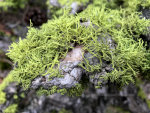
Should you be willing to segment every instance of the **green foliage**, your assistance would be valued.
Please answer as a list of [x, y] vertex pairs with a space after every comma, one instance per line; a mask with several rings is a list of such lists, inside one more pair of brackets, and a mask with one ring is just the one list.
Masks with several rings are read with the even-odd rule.
[[17, 104], [13, 104], [9, 106], [4, 110], [4, 113], [16, 113], [17, 111], [18, 104], [17, 106]]
[[[150, 20], [141, 19], [139, 15], [141, 14], [136, 12], [131, 12], [127, 9], [113, 10], [105, 8], [106, 4], [101, 7], [94, 7], [91, 5], [84, 11], [76, 16], [70, 15], [64, 9], [64, 14], [60, 18], [56, 18], [49, 21], [38, 29], [30, 27], [26, 39], [21, 40], [21, 38], [18, 43], [13, 43], [10, 47], [8, 55], [14, 62], [14, 63], [18, 65], [14, 68], [13, 72], [18, 73], [12, 76], [17, 78], [14, 78], [22, 83], [23, 87], [26, 89], [30, 88], [31, 81], [35, 78], [39, 76], [44, 76], [50, 73], [50, 78], [64, 76], [59, 73], [58, 69], [59, 65], [59, 60], [65, 57], [69, 49], [72, 49], [71, 43], [76, 43], [83, 46], [84, 50], [87, 51], [93, 55], [93, 57], [97, 57], [100, 61], [100, 63], [96, 65], [90, 65], [86, 57], [80, 66], [89, 72], [100, 72], [102, 64], [102, 59], [110, 62], [114, 70], [105, 76], [100, 76], [106, 80], [110, 79], [113, 83], [115, 81], [121, 84], [121, 86], [125, 85], [131, 82], [134, 82], [134, 78], [140, 71], [144, 71], [150, 69], [148, 58], [149, 54], [140, 38], [140, 34], [145, 34], [148, 32], [147, 28], [150, 24]], [[82, 83], [78, 83], [77, 87], [67, 90], [68, 89], [60, 89], [55, 86], [48, 90], [40, 89], [39, 94], [42, 92], [50, 94], [57, 92], [59, 92], [63, 94], [67, 92], [70, 95], [78, 95], [82, 88]], [[115, 49], [111, 49], [107, 41], [107, 36], [109, 35], [116, 45]], [[85, 22], [89, 20], [92, 24], [86, 27], [80, 24], [81, 19], [85, 21]], [[98, 40], [102, 38], [104, 40]]]

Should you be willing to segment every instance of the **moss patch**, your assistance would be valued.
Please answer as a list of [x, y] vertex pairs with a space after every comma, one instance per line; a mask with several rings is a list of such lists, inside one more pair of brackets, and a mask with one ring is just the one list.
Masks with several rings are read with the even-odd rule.
[[123, 110], [123, 109], [119, 107], [110, 106], [106, 109], [105, 113], [131, 113], [129, 111]]
[[[54, 19], [49, 21], [38, 29], [30, 27], [26, 39], [22, 40], [20, 39], [18, 43], [13, 43], [10, 47], [8, 55], [14, 62], [14, 63], [18, 65], [14, 68], [13, 72], [18, 73], [14, 76], [19, 83], [20, 81], [25, 89], [29, 88], [32, 80], [38, 76], [44, 76], [50, 73], [50, 78], [63, 76], [58, 72], [59, 64], [59, 60], [65, 57], [70, 48], [72, 50], [71, 42], [79, 45], [83, 45], [84, 50], [87, 51], [93, 55], [93, 57], [97, 57], [101, 62], [97, 65], [90, 65], [87, 59], [84, 58], [87, 63], [83, 62], [80, 66], [90, 73], [95, 71], [100, 72], [102, 64], [102, 59], [111, 62], [114, 70], [105, 76], [100, 76], [106, 80], [110, 79], [112, 83], [115, 81], [121, 84], [121, 86], [125, 85], [131, 82], [134, 82], [134, 78], [140, 71], [144, 72], [146, 70], [150, 69], [148, 58], [149, 54], [144, 45], [142, 40], [140, 39], [140, 35], [148, 32], [147, 28], [150, 24], [150, 20], [141, 19], [138, 12], [130, 12], [127, 9], [113, 10], [106, 8], [106, 3], [101, 7], [94, 7], [91, 5], [84, 11], [76, 16], [68, 15], [68, 11], [64, 10], [64, 15], [59, 18]], [[106, 35], [109, 35], [116, 44], [115, 49], [111, 49], [107, 41]], [[92, 24], [87, 27], [80, 24], [81, 19], [85, 19], [85, 22], [89, 20]], [[54, 87], [49, 91], [53, 93], [58, 91], [56, 87]], [[61, 89], [63, 93], [69, 90]], [[83, 86], [80, 83], [79, 86]], [[101, 38], [104, 40], [99, 40]]]
[[[0, 3], [0, 8], [1, 8], [6, 11], [8, 8], [8, 7], [17, 8], [24, 8], [26, 3], [27, 3], [28, 0], [1, 0]], [[1, 10], [0, 9], [0, 11], [1, 11]]]
[[144, 84], [143, 83], [141, 79], [140, 78], [136, 78], [136, 85], [138, 88], [138, 94], [137, 94], [142, 100], [146, 102], [150, 110], [150, 99], [149, 101], [144, 91], [141, 87], [140, 85]]
[[57, 113], [72, 113], [72, 112], [63, 108], [64, 109], [62, 109]]
[[12, 82], [18, 81], [12, 77], [14, 77], [16, 73], [13, 71], [12, 70], [9, 74], [3, 81], [0, 85], [0, 104], [2, 104], [6, 102], [6, 96], [5, 92], [2, 91]]
[[16, 113], [17, 111], [17, 106], [19, 105], [15, 104], [13, 104], [11, 105], [4, 110], [4, 113]]

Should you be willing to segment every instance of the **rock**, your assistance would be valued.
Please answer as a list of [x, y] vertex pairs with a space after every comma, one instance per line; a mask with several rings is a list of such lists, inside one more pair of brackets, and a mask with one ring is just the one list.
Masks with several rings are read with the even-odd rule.
[[75, 80], [78, 81], [81, 79], [81, 76], [78, 75], [82, 75], [83, 71], [82, 73], [82, 69], [78, 68], [75, 68], [71, 71], [70, 76], [74, 77]]
[[31, 88], [36, 89], [40, 86], [41, 86], [42, 78], [43, 77], [38, 77], [37, 78], [36, 77], [32, 83], [32, 84]]
[[83, 26], [87, 27], [91, 25], [92, 24], [89, 20], [86, 22], [80, 22], [80, 25]]
[[60, 7], [60, 5], [58, 1], [59, 0], [49, 0], [50, 4], [51, 5], [55, 7]]
[[[150, 46], [150, 25], [148, 28], [149, 33], [140, 35], [140, 37], [141, 37], [143, 41], [147, 43], [147, 50]], [[146, 19], [150, 19], [150, 8], [141, 8], [140, 10], [142, 13], [141, 17], [142, 15], [142, 18]]]
[[78, 4], [80, 3], [74, 2], [71, 4], [72, 11], [71, 9], [71, 14], [76, 14], [79, 10], [81, 6]]
[[8, 46], [11, 44], [9, 42], [1, 41], [0, 39], [0, 50], [1, 50], [5, 52], [7, 52], [8, 48]]
[[[75, 113], [94, 113], [92, 112], [99, 113], [107, 113], [105, 112], [109, 106], [116, 106], [122, 108], [126, 111], [130, 111], [133, 113], [149, 113], [150, 111], [145, 101], [141, 99], [141, 98], [137, 96], [138, 89], [135, 85], [131, 84], [127, 86], [122, 88], [122, 90], [120, 90], [116, 87], [119, 87], [113, 83], [108, 83], [99, 89], [95, 89], [92, 85], [79, 97], [70, 97], [66, 95], [62, 95], [55, 93], [51, 95], [47, 96], [43, 95], [41, 96], [37, 96], [33, 90], [26, 92], [27, 95], [25, 95], [24, 99], [19, 99], [17, 100], [18, 104], [18, 112], [23, 113], [47, 113], [55, 111], [58, 112], [62, 109], [65, 109], [71, 111]], [[14, 94], [14, 89], [12, 95], [11, 93], [11, 97], [15, 94], [20, 95], [23, 90], [18, 90], [19, 87], [14, 84], [16, 83], [13, 83], [8, 86], [5, 91], [6, 95], [10, 95], [10, 90], [9, 92], [10, 87], [15, 89], [17, 88], [16, 92]], [[2, 111], [11, 104], [16, 102], [17, 101], [12, 98], [8, 99], [6, 103], [2, 105], [0, 105], [0, 110], [2, 110]]]
[[84, 71], [83, 70], [82, 68], [78, 67], [78, 64], [80, 64], [83, 58], [82, 55], [83, 53], [82, 46], [79, 46], [75, 47], [72, 51], [68, 52], [68, 53], [65, 58], [61, 61], [60, 62], [59, 70], [64, 77], [58, 78], [60, 77], [55, 77], [51, 80], [50, 81], [50, 77], [51, 79], [50, 74], [46, 75], [45, 79], [47, 80], [43, 81], [42, 82], [42, 77], [38, 77], [33, 80], [31, 86], [31, 88], [36, 89], [42, 86], [43, 87], [46, 89], [48, 89], [53, 86], [56, 86], [60, 88], [71, 88], [75, 86], [80, 81]]
[[150, 8], [142, 8], [140, 11], [142, 12], [142, 16], [146, 19], [150, 19]]

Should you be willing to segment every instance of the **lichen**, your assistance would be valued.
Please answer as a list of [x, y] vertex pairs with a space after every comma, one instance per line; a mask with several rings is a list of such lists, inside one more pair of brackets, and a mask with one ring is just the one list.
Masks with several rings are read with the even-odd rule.
[[9, 106], [4, 110], [4, 113], [16, 113], [17, 111], [18, 104], [17, 106], [17, 104], [13, 104]]

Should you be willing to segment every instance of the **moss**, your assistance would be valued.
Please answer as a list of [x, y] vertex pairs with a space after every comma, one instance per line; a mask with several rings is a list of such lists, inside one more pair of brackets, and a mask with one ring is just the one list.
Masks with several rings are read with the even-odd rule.
[[89, 0], [58, 0], [58, 2], [60, 6], [55, 6], [51, 5], [50, 1], [48, 0], [47, 0], [46, 5], [47, 3], [47, 6], [50, 11], [49, 13], [48, 11], [48, 16], [49, 14], [51, 18], [59, 17], [63, 15], [64, 11], [65, 8], [66, 10], [67, 8], [68, 12], [69, 15], [71, 9], [71, 5], [74, 1], [75, 2], [80, 6], [82, 5], [85, 6], [91, 1]]
[[94, 0], [93, 4], [96, 6], [103, 6], [101, 5], [105, 4], [107, 8], [113, 9], [117, 9], [121, 8], [126, 9], [129, 11], [133, 12], [138, 11], [141, 7], [145, 7], [144, 8], [150, 7], [150, 1], [148, 0], [108, 0], [110, 1], [106, 0]]
[[[6, 11], [9, 7], [16, 8], [24, 8], [28, 0], [1, 0], [0, 3], [0, 8], [1, 8]], [[0, 9], [0, 11], [1, 11], [1, 10]]]
[[0, 91], [0, 104], [4, 104], [2, 103], [6, 102], [6, 94], [4, 92]]
[[0, 8], [3, 8], [3, 10], [7, 10], [9, 6], [10, 7], [14, 5], [13, 4], [12, 2], [8, 2], [0, 1]]
[[146, 95], [144, 91], [140, 88], [138, 92], [138, 96], [143, 100], [145, 101], [149, 109], [150, 109], [150, 100], [148, 100]]
[[68, 94], [66, 95], [74, 97], [72, 96], [82, 96], [80, 95], [84, 92], [83, 91], [88, 87], [84, 85], [86, 84], [76, 84], [76, 86], [69, 89], [61, 88], [61, 89], [56, 86], [51, 87], [49, 90], [48, 90], [41, 88], [38, 90], [37, 91], [37, 95], [41, 95], [45, 94], [46, 95], [50, 95], [56, 93], [60, 93], [62, 95]]
[[144, 91], [141, 87], [140, 85], [144, 84], [143, 83], [141, 79], [140, 78], [136, 78], [136, 85], [138, 89], [138, 91], [137, 95], [143, 100], [147, 103], [149, 110], [150, 108], [150, 99], [149, 101]]
[[105, 112], [106, 113], [130, 113], [130, 112], [123, 109], [119, 107], [110, 106], [108, 107], [107, 108]]
[[6, 96], [5, 92], [2, 91], [12, 82], [15, 82], [17, 80], [12, 77], [16, 74], [15, 73], [14, 71], [11, 71], [9, 74], [3, 81], [0, 85], [0, 104], [2, 104], [6, 102]]
[[15, 95], [12, 97], [16, 100], [19, 98], [17, 97], [19, 96]]
[[62, 109], [57, 113], [72, 113], [72, 112], [63, 108], [64, 109]]
[[11, 105], [4, 110], [4, 113], [16, 113], [17, 111], [18, 104], [17, 106], [17, 104], [13, 104]]
[[58, 2], [63, 6], [67, 4], [70, 5], [72, 4], [70, 3], [77, 2], [81, 4], [85, 4], [89, 2], [89, 0], [68, 0], [70, 1], [66, 0], [58, 0]]
[[[84, 50], [87, 51], [93, 55], [93, 57], [97, 57], [100, 61], [100, 63], [96, 65], [90, 65], [86, 57], [80, 66], [89, 72], [100, 72], [102, 64], [102, 59], [110, 62], [114, 69], [111, 73], [107, 73], [107, 76], [100, 76], [100, 78], [104, 78], [106, 80], [110, 79], [112, 83], [115, 81], [121, 84], [122, 86], [134, 81], [134, 79], [138, 73], [142, 70], [143, 71], [150, 69], [148, 58], [149, 54], [144, 45], [142, 40], [140, 39], [140, 35], [148, 32], [147, 28], [150, 24], [150, 20], [140, 19], [140, 13], [134, 12], [130, 12], [127, 9], [113, 10], [106, 8], [106, 3], [101, 7], [95, 7], [95, 8], [91, 5], [84, 11], [76, 16], [68, 15], [68, 11], [64, 10], [63, 16], [54, 19], [49, 21], [38, 29], [30, 27], [26, 39], [21, 40], [21, 38], [18, 43], [13, 43], [10, 47], [8, 55], [13, 61], [17, 65], [12, 72], [18, 73], [14, 77], [23, 85], [24, 89], [28, 89], [30, 85], [32, 80], [38, 76], [44, 76], [50, 73], [50, 78], [62, 76], [58, 70], [60, 59], [64, 58], [68, 51], [73, 48], [69, 43], [75, 43], [83, 46]], [[55, 87], [53, 87], [47, 91], [42, 89], [38, 92], [46, 92], [50, 94], [58, 91], [63, 93], [67, 92], [71, 95], [81, 91], [82, 82], [76, 87], [69, 90], [63, 89], [58, 89]], [[116, 49], [111, 49], [107, 42], [107, 38], [108, 34], [116, 44]], [[86, 27], [80, 24], [80, 19], [89, 20], [93, 23]], [[106, 41], [102, 40], [98, 41], [100, 37]]]
[[23, 98], [25, 98], [25, 93], [21, 93], [20, 97]]

